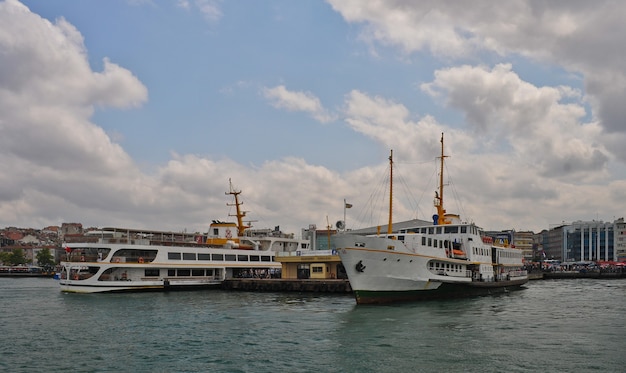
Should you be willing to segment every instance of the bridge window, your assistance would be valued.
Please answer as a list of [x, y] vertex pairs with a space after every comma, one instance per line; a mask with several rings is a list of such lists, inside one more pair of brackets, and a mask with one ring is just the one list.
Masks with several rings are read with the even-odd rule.
[[171, 260], [181, 260], [181, 253], [173, 252], [168, 252], [168, 259]]

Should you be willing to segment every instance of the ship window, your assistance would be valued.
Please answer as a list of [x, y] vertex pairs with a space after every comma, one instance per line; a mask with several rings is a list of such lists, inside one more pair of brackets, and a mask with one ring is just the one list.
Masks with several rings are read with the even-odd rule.
[[228, 261], [236, 261], [236, 255], [232, 254], [226, 254], [225, 256], [225, 260]]
[[432, 239], [430, 238], [428, 238], [428, 246], [432, 246]]
[[192, 272], [192, 276], [204, 276], [204, 270], [202, 269], [193, 269]]
[[437, 227], [436, 229], [436, 233], [438, 234], [442, 234], [443, 228], [441, 227]]
[[213, 269], [207, 269], [206, 272], [206, 276], [213, 276]]
[[185, 277], [189, 277], [191, 274], [191, 270], [189, 269], [180, 269], [178, 270], [177, 271], [177, 275], [180, 276]]
[[216, 261], [223, 261], [223, 254], [212, 254], [212, 259]]
[[156, 277], [160, 275], [160, 270], [157, 268], [147, 268], [146, 270], [145, 268], [144, 275], [146, 277]]
[[261, 261], [264, 262], [269, 262], [271, 261], [271, 257], [269, 256], [261, 256]]
[[174, 269], [168, 269], [168, 276], [170, 277], [174, 277], [176, 274], [176, 270]]
[[183, 260], [196, 260], [196, 254], [194, 253], [183, 253]]
[[181, 253], [173, 252], [168, 252], [168, 259], [173, 260], [180, 260], [181, 258]]
[[323, 273], [323, 267], [321, 266], [312, 266], [311, 269], [313, 273]]
[[260, 259], [258, 255], [251, 255], [250, 257], [250, 261], [257, 262], [260, 260]]
[[219, 236], [219, 230], [218, 228], [214, 228], [213, 231], [213, 235], [215, 236]]
[[434, 229], [433, 227], [429, 227], [428, 230], [428, 234], [432, 234], [434, 233]]
[[398, 236], [398, 240], [403, 241], [404, 241], [405, 237], [406, 236], [401, 235], [403, 236]]
[[424, 245], [425, 247], [426, 243], [426, 237], [422, 236], [421, 239], [422, 237], [422, 245]]
[[198, 260], [210, 260], [210, 254], [206, 253], [198, 253]]
[[460, 229], [461, 233], [467, 233], [467, 226], [461, 226]]
[[240, 261], [249, 261], [248, 255], [237, 255], [237, 260]]
[[450, 234], [451, 233], [458, 233], [458, 226], [446, 226], [444, 229], [444, 233]]

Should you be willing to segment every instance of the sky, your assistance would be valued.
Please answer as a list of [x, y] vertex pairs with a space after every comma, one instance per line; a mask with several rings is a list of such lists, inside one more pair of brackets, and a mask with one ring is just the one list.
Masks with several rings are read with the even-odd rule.
[[389, 158], [393, 150], [393, 220], [432, 219], [442, 132], [445, 146], [445, 209], [488, 230], [541, 230], [579, 220], [612, 221], [626, 214], [626, 25], [626, 3], [614, 1], [546, 1], [512, 0], [495, 4], [491, 1], [330, 0], [324, 1], [114, 0], [108, 1], [0, 0], [0, 226], [40, 228], [78, 222], [85, 227], [116, 227], [205, 233], [212, 220], [234, 221], [230, 185], [241, 192], [242, 208], [255, 228], [274, 228], [296, 233], [314, 223], [321, 230], [343, 219], [350, 230], [387, 223]]

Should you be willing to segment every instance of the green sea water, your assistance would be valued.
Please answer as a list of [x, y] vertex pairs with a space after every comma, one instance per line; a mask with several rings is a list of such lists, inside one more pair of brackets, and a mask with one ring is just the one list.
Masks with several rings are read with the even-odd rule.
[[626, 280], [547, 280], [530, 282], [524, 290], [503, 295], [466, 299], [377, 306], [357, 306], [351, 295], [232, 292], [209, 290], [187, 292], [108, 294], [61, 294], [56, 280], [32, 278], [0, 278], [0, 371], [15, 372], [343, 372], [626, 372]]

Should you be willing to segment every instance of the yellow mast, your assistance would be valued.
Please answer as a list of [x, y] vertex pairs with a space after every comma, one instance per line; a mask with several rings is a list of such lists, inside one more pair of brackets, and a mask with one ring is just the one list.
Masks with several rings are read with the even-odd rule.
[[240, 210], [240, 206], [244, 202], [239, 202], [238, 195], [241, 194], [241, 190], [237, 191], [233, 189], [232, 182], [229, 177], [229, 192], [226, 192], [226, 195], [233, 195], [235, 200], [234, 204], [227, 204], [227, 206], [236, 206], [236, 215], [229, 214], [229, 216], [237, 216], [237, 221], [238, 235], [239, 237], [243, 236], [245, 229], [250, 227], [248, 226], [244, 226], [242, 218], [246, 216], [246, 212]]
[[440, 143], [441, 142], [440, 170], [439, 187], [439, 191], [435, 196], [434, 204], [437, 209], [438, 220], [437, 224], [441, 225], [450, 223], [445, 217], [446, 211], [443, 204], [444, 200], [443, 196], [444, 194], [443, 180], [444, 164], [444, 158], [447, 157], [444, 153], [444, 137], [442, 132]]
[[390, 187], [389, 208], [389, 214], [388, 227], [387, 234], [392, 234], [392, 214], [393, 186], [393, 150], [391, 150], [389, 158], [390, 166]]

